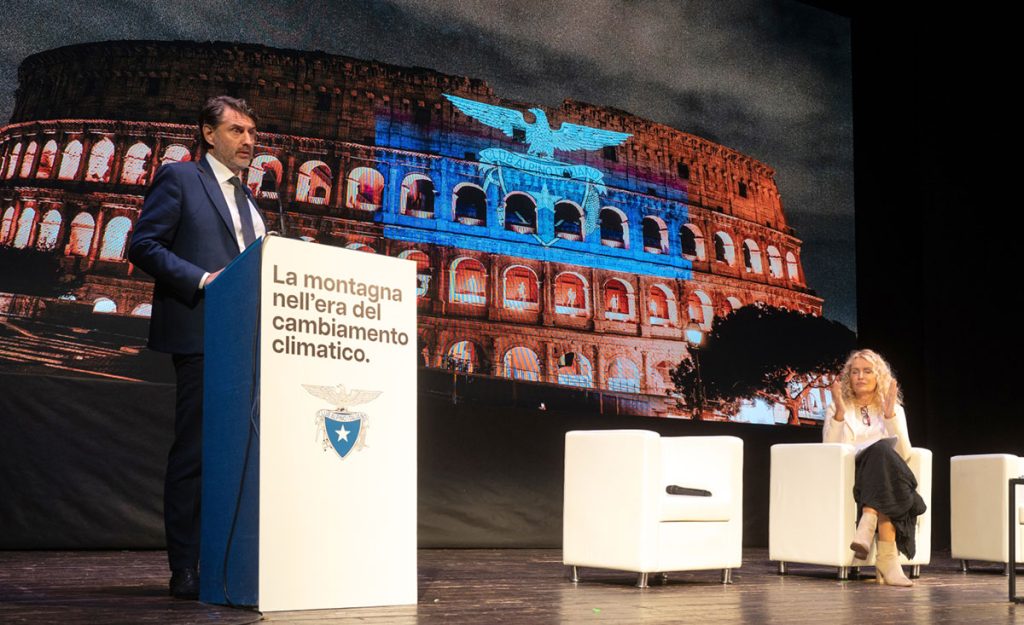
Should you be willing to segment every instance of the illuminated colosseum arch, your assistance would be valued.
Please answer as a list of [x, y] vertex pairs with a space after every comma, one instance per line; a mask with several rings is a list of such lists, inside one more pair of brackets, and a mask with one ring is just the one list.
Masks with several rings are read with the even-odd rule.
[[117, 313], [117, 306], [115, 302], [108, 298], [98, 298], [94, 303], [92, 311], [95, 313], [102, 313], [106, 314]]
[[693, 290], [689, 295], [687, 299], [687, 306], [689, 319], [694, 322], [698, 323], [705, 332], [710, 331], [714, 316], [714, 312], [711, 298], [701, 290]]
[[13, 207], [9, 207], [4, 211], [0, 225], [0, 245], [7, 245], [12, 233], [14, 226], [14, 218], [15, 210]]
[[253, 159], [249, 167], [247, 177], [247, 185], [255, 197], [263, 197], [274, 199], [278, 198], [278, 191], [283, 175], [283, 168], [280, 162], [275, 156], [268, 154], [261, 154]]
[[144, 317], [148, 318], [152, 316], [152, 305], [148, 303], [143, 303], [138, 305], [132, 310], [131, 315], [139, 317]]
[[522, 265], [514, 265], [505, 269], [502, 276], [503, 292], [503, 304], [506, 309], [515, 310], [526, 310], [533, 311], [539, 309], [539, 291], [537, 275], [532, 269]]
[[25, 178], [29, 177], [33, 166], [38, 146], [37, 142], [33, 141], [26, 148], [19, 173], [20, 177]]
[[742, 244], [742, 251], [745, 271], [759, 274], [763, 273], [762, 259], [760, 250], [756, 242], [750, 239], [745, 239]]
[[[345, 248], [350, 250], [357, 251], [365, 253], [376, 254], [376, 250], [371, 246], [364, 243], [356, 242], [346, 244]], [[314, 241], [314, 239], [308, 239], [310, 242]]]
[[95, 144], [90, 152], [86, 173], [86, 181], [107, 183], [105, 182], [109, 182], [115, 153], [115, 144], [108, 138], [105, 137]]
[[35, 222], [36, 213], [35, 209], [29, 207], [23, 209], [17, 223], [17, 228], [12, 245], [16, 248], [22, 249], [28, 246]]
[[69, 241], [69, 253], [73, 255], [83, 256], [87, 256], [91, 250], [92, 242], [95, 232], [95, 220], [88, 212], [81, 212], [72, 220]]
[[643, 243], [645, 252], [656, 254], [668, 254], [668, 244], [667, 227], [665, 223], [661, 218], [654, 216], [647, 216], [642, 219]]
[[613, 359], [608, 365], [605, 380], [605, 385], [607, 389], [614, 391], [634, 393], [639, 393], [641, 379], [639, 367], [631, 360], [621, 356]]
[[741, 308], [743, 305], [740, 299], [730, 296], [725, 299], [725, 313], [729, 314]]
[[40, 156], [39, 164], [36, 173], [36, 177], [40, 179], [48, 179], [52, 177], [53, 169], [58, 151], [58, 146], [56, 141], [52, 139], [45, 144]]
[[562, 385], [587, 388], [592, 388], [594, 384], [593, 368], [590, 360], [578, 352], [569, 352], [559, 356], [557, 372], [557, 382]]
[[10, 178], [14, 176], [19, 159], [23, 146], [21, 142], [17, 142], [11, 150], [7, 164], [7, 169], [5, 173], [5, 178]]
[[555, 313], [559, 314], [583, 317], [588, 316], [590, 308], [590, 294], [588, 281], [580, 274], [573, 272], [563, 272], [556, 276], [554, 284]]
[[64, 149], [58, 174], [58, 180], [74, 180], [77, 175], [81, 165], [81, 161], [83, 150], [83, 144], [77, 139], [69, 142]]
[[715, 261], [725, 263], [730, 266], [733, 266], [735, 262], [735, 248], [731, 237], [723, 231], [715, 232], [714, 238], [715, 256]]
[[537, 233], [537, 214], [536, 203], [530, 194], [516, 191], [508, 194], [504, 199], [505, 211], [505, 229], [511, 231], [523, 234]]
[[573, 202], [567, 200], [563, 200], [555, 204], [554, 211], [554, 232], [557, 237], [568, 240], [579, 241], [584, 241], [583, 222], [583, 212], [581, 208]]
[[148, 184], [148, 170], [149, 160], [153, 150], [143, 142], [137, 142], [128, 149], [124, 157], [121, 178], [122, 184], [143, 185]]
[[401, 186], [400, 210], [402, 214], [422, 218], [434, 218], [435, 188], [432, 179], [423, 174], [413, 173], [406, 176]]
[[117, 216], [110, 220], [106, 225], [103, 236], [99, 256], [100, 260], [123, 260], [128, 237], [132, 227], [132, 222], [128, 217], [122, 216]]
[[768, 258], [769, 272], [772, 277], [779, 278], [783, 278], [783, 266], [781, 254], [775, 246], [769, 245], [766, 249]]
[[161, 165], [173, 162], [186, 162], [191, 160], [191, 154], [188, 148], [181, 144], [172, 144], [165, 149], [162, 157], [161, 158]]
[[671, 377], [671, 373], [678, 364], [664, 360], [657, 363], [655, 367], [655, 374], [651, 381], [654, 388], [650, 391], [658, 394], [662, 394], [675, 388], [675, 385]]
[[410, 260], [416, 262], [417, 280], [417, 297], [427, 297], [431, 278], [430, 260], [427, 254], [420, 250], [413, 249], [401, 252], [398, 257], [404, 259]]
[[449, 348], [441, 364], [442, 368], [450, 369], [458, 371], [470, 373], [479, 372], [480, 368], [480, 351], [476, 344], [470, 340], [464, 340], [453, 343]]
[[791, 251], [786, 254], [787, 271], [789, 280], [795, 282], [799, 282], [799, 266], [795, 254]]
[[635, 318], [635, 301], [632, 285], [622, 280], [615, 278], [611, 278], [605, 283], [603, 291], [605, 316], [607, 319], [619, 321], [628, 321]]
[[467, 257], [461, 257], [452, 262], [450, 267], [449, 284], [449, 301], [455, 303], [461, 303], [477, 305], [486, 305], [486, 293], [487, 275], [486, 270], [481, 262]]
[[601, 244], [608, 247], [629, 249], [629, 228], [628, 219], [623, 211], [614, 207], [603, 207], [599, 215], [601, 239]]
[[[299, 167], [295, 201], [319, 205], [325, 204], [329, 198], [333, 182], [333, 175], [326, 163], [318, 160], [312, 160], [304, 163]], [[381, 178], [381, 188], [383, 185], [383, 178]]]
[[678, 325], [677, 308], [675, 297], [671, 289], [667, 286], [663, 284], [655, 284], [650, 287], [648, 295], [648, 311], [651, 325], [674, 326]]
[[680, 229], [681, 249], [681, 255], [688, 260], [698, 260], [702, 261], [706, 260], [706, 251], [704, 237], [702, 231], [694, 224], [688, 223], [682, 225]]
[[383, 175], [375, 169], [368, 167], [357, 167], [351, 171], [347, 179], [345, 208], [369, 211], [377, 211], [382, 207], [385, 182]]
[[502, 373], [504, 377], [522, 380], [539, 381], [541, 377], [540, 361], [537, 355], [532, 349], [522, 346], [517, 346], [508, 350], [503, 358]]
[[51, 209], [45, 213], [42, 220], [39, 224], [35, 247], [42, 251], [49, 251], [54, 249], [57, 244], [61, 226], [63, 219], [61, 213], [55, 209]]
[[487, 212], [487, 201], [485, 192], [479, 186], [469, 183], [461, 183], [453, 189], [453, 215], [454, 220], [465, 225], [486, 226]]

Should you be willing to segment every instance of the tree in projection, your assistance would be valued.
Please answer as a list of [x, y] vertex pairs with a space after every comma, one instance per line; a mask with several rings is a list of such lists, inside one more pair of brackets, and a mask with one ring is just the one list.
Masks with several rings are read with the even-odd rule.
[[812, 389], [825, 387], [840, 369], [849, 352], [855, 348], [856, 335], [841, 323], [805, 313], [776, 308], [761, 304], [754, 304], [739, 309], [726, 316], [717, 318], [697, 356], [699, 360], [685, 359], [671, 374], [678, 395], [699, 415], [707, 402], [725, 403], [760, 397], [771, 403], [783, 404], [789, 413], [788, 424], [799, 424], [798, 410], [803, 400]]

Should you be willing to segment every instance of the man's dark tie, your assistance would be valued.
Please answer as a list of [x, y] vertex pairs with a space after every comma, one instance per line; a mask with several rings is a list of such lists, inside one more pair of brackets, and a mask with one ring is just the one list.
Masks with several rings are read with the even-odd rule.
[[241, 181], [237, 176], [233, 176], [228, 180], [234, 186], [234, 194], [236, 206], [239, 215], [244, 244], [247, 248], [256, 238], [255, 231], [250, 208], [247, 196], [243, 189]]

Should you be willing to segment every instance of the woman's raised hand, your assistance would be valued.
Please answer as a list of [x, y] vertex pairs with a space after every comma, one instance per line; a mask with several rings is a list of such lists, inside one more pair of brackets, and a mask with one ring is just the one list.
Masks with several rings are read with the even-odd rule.
[[895, 417], [895, 411], [898, 395], [898, 384], [894, 379], [889, 385], [884, 397], [883, 404], [883, 416], [888, 419]]
[[845, 406], [843, 400], [841, 379], [837, 378], [831, 385], [831, 391], [833, 403], [835, 406], [835, 413], [833, 417], [836, 421], [843, 421], [845, 417]]

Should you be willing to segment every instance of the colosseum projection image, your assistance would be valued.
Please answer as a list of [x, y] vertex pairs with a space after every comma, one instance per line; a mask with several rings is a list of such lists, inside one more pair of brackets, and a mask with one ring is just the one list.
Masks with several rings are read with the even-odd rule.
[[[687, 356], [686, 327], [709, 330], [714, 319], [754, 302], [820, 316], [824, 302], [805, 281], [798, 233], [788, 224], [772, 167], [721, 144], [611, 108], [566, 99], [557, 109], [506, 99], [479, 79], [320, 53], [229, 43], [122, 41], [69, 46], [33, 54], [21, 63], [14, 115], [0, 130], [0, 257], [28, 269], [0, 284], [0, 309], [7, 329], [0, 337], [0, 368], [33, 368], [130, 379], [147, 379], [143, 355], [152, 282], [126, 260], [126, 246], [148, 185], [161, 164], [197, 158], [194, 116], [203, 98], [223, 92], [247, 99], [259, 115], [260, 140], [246, 179], [270, 227], [290, 237], [416, 261], [421, 366], [532, 383], [592, 389], [642, 398], [653, 414], [687, 416], [670, 397], [673, 385], [668, 372]], [[812, 416], [825, 396], [812, 394], [806, 409]]]

